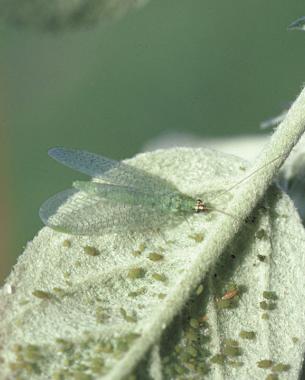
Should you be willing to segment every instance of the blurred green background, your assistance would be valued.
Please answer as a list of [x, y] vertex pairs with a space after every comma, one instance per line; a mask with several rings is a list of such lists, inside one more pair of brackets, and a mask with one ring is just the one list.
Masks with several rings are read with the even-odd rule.
[[151, 0], [145, 8], [131, 13], [119, 21], [100, 25], [82, 31], [50, 33], [1, 25], [0, 81], [1, 141], [0, 159], [2, 176], [1, 189], [1, 279], [6, 275], [27, 242], [32, 239], [42, 226], [38, 213], [39, 206], [48, 197], [70, 185], [72, 180], [82, 176], [49, 159], [46, 152], [50, 147], [61, 146], [84, 149], [118, 159], [130, 157], [140, 151], [145, 143], [165, 131], [191, 132], [201, 138], [208, 136], [231, 136], [260, 133], [259, 126], [260, 121], [279, 112], [283, 104], [296, 96], [305, 78], [305, 34], [301, 32], [287, 32], [287, 25], [305, 13], [304, 3], [299, 0], [276, 0], [262, 1], [238, 0], [230, 1], [208, 0]]

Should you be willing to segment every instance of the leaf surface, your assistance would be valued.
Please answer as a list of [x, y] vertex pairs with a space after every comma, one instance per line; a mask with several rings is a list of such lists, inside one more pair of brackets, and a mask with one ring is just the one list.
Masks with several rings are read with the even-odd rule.
[[[74, 236], [43, 228], [33, 242], [29, 243], [1, 291], [0, 354], [2, 362], [0, 372], [2, 378], [39, 379], [123, 379], [130, 370], [137, 379], [201, 378], [204, 374], [208, 379], [263, 379], [273, 369], [282, 372], [283, 378], [297, 378], [302, 362], [304, 342], [305, 308], [303, 298], [305, 263], [305, 234], [297, 214], [288, 197], [273, 187], [217, 264], [211, 268], [212, 257], [205, 246], [220, 214], [216, 212], [195, 215], [176, 226], [160, 230], [157, 225], [147, 234], [129, 234], [127, 229], [118, 228], [118, 233], [105, 234], [98, 237]], [[205, 149], [174, 149], [139, 155], [127, 163], [172, 182], [181, 192], [191, 195], [203, 193], [212, 203], [214, 192], [228, 187], [244, 175], [245, 163], [236, 157]], [[188, 281], [209, 267], [209, 271], [200, 284], [194, 284], [193, 294], [170, 326], [166, 327], [167, 314], [183, 298]], [[224, 209], [234, 215], [234, 210], [230, 210], [230, 194], [213, 199], [218, 209]], [[261, 369], [256, 363], [263, 360], [273, 361], [269, 369]], [[202, 255], [207, 258], [205, 269], [196, 265]]]

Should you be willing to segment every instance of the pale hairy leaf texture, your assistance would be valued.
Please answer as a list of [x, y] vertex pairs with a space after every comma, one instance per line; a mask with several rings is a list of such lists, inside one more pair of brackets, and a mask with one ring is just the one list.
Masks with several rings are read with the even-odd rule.
[[100, 20], [109, 20], [123, 16], [128, 11], [133, 8], [137, 8], [145, 4], [148, 0], [0, 0], [1, 17], [11, 23], [17, 26], [22, 26], [24, 25], [52, 31], [58, 31], [64, 29], [84, 28], [96, 23]]
[[[1, 291], [0, 313], [1, 379], [26, 379], [85, 380], [126, 378], [124, 368], [132, 363], [132, 379], [263, 379], [272, 373], [277, 373], [281, 379], [297, 379], [302, 364], [305, 336], [305, 306], [303, 294], [305, 285], [305, 233], [294, 206], [286, 195], [274, 187], [269, 192], [219, 261], [194, 289], [193, 295], [168, 328], [162, 323], [185, 289], [185, 279], [195, 275], [198, 256], [210, 256], [203, 248], [220, 214], [214, 211], [207, 214], [196, 214], [178, 224], [155, 225], [148, 231], [130, 234], [127, 226], [118, 231], [90, 237], [64, 234], [45, 227], [26, 248]], [[230, 193], [215, 197], [213, 192], [230, 187], [244, 176], [246, 164], [236, 157], [206, 149], [185, 149], [159, 150], [139, 155], [126, 163], [169, 181], [182, 192], [189, 195], [204, 194], [219, 209], [225, 209], [234, 224], [234, 210], [230, 210]], [[151, 343], [151, 351], [146, 353], [147, 342]], [[205, 265], [210, 266], [211, 258]]]

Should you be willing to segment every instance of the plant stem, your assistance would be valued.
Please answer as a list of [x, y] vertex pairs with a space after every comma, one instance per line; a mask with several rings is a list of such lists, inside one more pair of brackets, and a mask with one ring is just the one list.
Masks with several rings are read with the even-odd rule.
[[161, 304], [157, 317], [151, 323], [146, 325], [143, 334], [135, 343], [118, 365], [104, 378], [114, 380], [122, 379], [131, 372], [153, 344], [159, 340], [164, 330], [170, 323], [174, 317], [182, 308], [192, 292], [204, 278], [208, 271], [218, 260], [239, 229], [243, 227], [245, 218], [248, 216], [265, 193], [277, 174], [279, 169], [297, 142], [305, 131], [305, 89], [301, 93], [290, 109], [285, 119], [276, 130], [269, 142], [258, 157], [249, 172], [258, 171], [253, 177], [234, 190], [233, 198], [230, 202], [230, 208], [238, 219], [233, 224], [231, 219], [223, 215], [219, 216], [214, 228], [203, 243], [203, 250], [194, 260], [191, 267], [184, 275], [180, 282]]

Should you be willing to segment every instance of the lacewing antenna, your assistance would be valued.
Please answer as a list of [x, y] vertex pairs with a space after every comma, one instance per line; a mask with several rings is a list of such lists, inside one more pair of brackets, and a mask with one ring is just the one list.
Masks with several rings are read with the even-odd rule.
[[[213, 200], [226, 193], [230, 191], [241, 184], [245, 181], [249, 179], [255, 174], [266, 167], [267, 166], [271, 164], [280, 158], [285, 155], [279, 155], [262, 166], [251, 173], [250, 173], [239, 181], [230, 187], [222, 191], [217, 195], [213, 198]], [[208, 207], [204, 205], [205, 210], [210, 211], [215, 211], [226, 215], [236, 220], [240, 219], [235, 215], [219, 209], [212, 207]]]
[[285, 154], [281, 154], [283, 155], [279, 155], [251, 173], [250, 173], [247, 175], [230, 187], [222, 191], [213, 198], [213, 200], [216, 199], [225, 193], [229, 192], [230, 191], [244, 182], [249, 179], [258, 172], [262, 170], [269, 165], [273, 163], [283, 156], [285, 156]]

